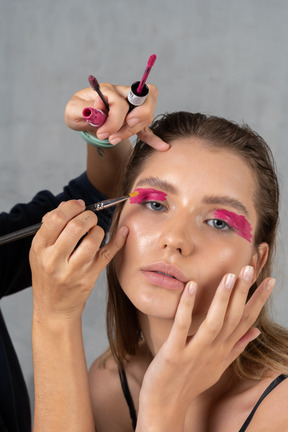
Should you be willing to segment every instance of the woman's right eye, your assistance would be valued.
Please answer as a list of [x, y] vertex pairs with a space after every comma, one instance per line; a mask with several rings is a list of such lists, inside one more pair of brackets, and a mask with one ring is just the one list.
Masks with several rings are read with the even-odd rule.
[[145, 201], [147, 202], [142, 202], [142, 206], [143, 205], [148, 208], [154, 211], [158, 212], [162, 212], [167, 210], [167, 209], [162, 203], [155, 201]]

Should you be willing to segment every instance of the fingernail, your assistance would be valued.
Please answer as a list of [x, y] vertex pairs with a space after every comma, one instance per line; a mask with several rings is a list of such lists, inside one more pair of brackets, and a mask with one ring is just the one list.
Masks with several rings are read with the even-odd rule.
[[113, 138], [109, 140], [111, 144], [115, 145], [121, 142], [121, 138], [117, 137]]
[[242, 276], [245, 281], [250, 282], [251, 282], [254, 275], [254, 268], [251, 266], [246, 266], [243, 271]]
[[77, 200], [83, 207], [85, 204], [84, 200], [80, 199]]
[[234, 284], [235, 280], [235, 274], [227, 274], [226, 277], [225, 282], [225, 286], [227, 290], [231, 290]]
[[188, 283], [188, 291], [190, 295], [193, 295], [195, 293], [196, 289], [196, 283], [192, 281]]
[[129, 231], [128, 227], [125, 226], [121, 228], [121, 234], [124, 238], [127, 237]]
[[258, 329], [257, 328], [258, 332], [256, 333], [255, 334], [253, 338], [252, 338], [250, 342], [256, 339], [261, 335], [261, 331]]
[[98, 134], [97, 132], [97, 138], [101, 140], [107, 139], [109, 135], [110, 134], [103, 132], [105, 133], [103, 133]]
[[272, 291], [275, 285], [276, 281], [274, 278], [270, 278], [267, 285], [267, 290]]
[[127, 119], [127, 122], [128, 126], [132, 127], [139, 123], [141, 121], [137, 118], [130, 118], [132, 119]]

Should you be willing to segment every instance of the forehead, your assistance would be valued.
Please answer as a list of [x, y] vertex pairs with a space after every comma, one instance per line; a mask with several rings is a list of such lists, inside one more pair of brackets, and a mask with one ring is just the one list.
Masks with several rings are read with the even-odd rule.
[[174, 185], [180, 193], [199, 198], [204, 195], [226, 195], [245, 202], [246, 207], [254, 208], [254, 202], [253, 200], [256, 189], [256, 182], [252, 170], [243, 159], [234, 152], [226, 149], [216, 148], [209, 147], [204, 141], [191, 137], [171, 141], [171, 148], [166, 152], [155, 151], [145, 163], [135, 182], [134, 186], [140, 181], [148, 177], [157, 177]]

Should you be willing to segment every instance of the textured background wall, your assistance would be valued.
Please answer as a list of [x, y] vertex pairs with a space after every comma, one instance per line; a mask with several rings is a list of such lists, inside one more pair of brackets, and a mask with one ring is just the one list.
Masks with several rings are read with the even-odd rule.
[[[85, 145], [77, 135], [64, 126], [63, 115], [65, 104], [76, 90], [87, 86], [87, 78], [90, 73], [95, 74], [99, 80], [128, 85], [141, 77], [150, 54], [156, 53], [158, 58], [149, 79], [159, 87], [160, 94], [156, 113], [180, 109], [211, 113], [249, 124], [267, 140], [275, 155], [282, 187], [281, 226], [280, 245], [275, 274], [278, 280], [275, 302], [275, 314], [281, 323], [287, 324], [286, 311], [288, 295], [286, 284], [288, 225], [287, 215], [288, 109], [288, 60], [287, 53], [288, 31], [288, 2], [284, 0], [240, 0], [147, 0], [142, 2], [134, 0], [0, 0], [0, 198], [1, 210], [9, 210], [14, 203], [29, 201], [38, 190], [47, 188], [57, 193], [67, 181], [81, 173], [85, 166]], [[31, 288], [0, 302], [21, 362], [32, 399], [33, 383], [30, 337], [32, 306]], [[84, 332], [88, 364], [107, 347], [104, 326], [105, 281], [103, 275], [88, 303], [84, 318]]]

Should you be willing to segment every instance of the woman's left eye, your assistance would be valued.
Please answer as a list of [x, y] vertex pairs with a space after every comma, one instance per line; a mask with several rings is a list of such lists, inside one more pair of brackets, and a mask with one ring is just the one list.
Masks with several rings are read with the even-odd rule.
[[220, 219], [211, 219], [205, 222], [207, 223], [207, 224], [218, 230], [224, 231], [231, 230], [232, 228], [228, 223]]
[[166, 207], [161, 203], [156, 201], [147, 201], [142, 203], [144, 205], [150, 209], [154, 211], [161, 212], [166, 211]]

